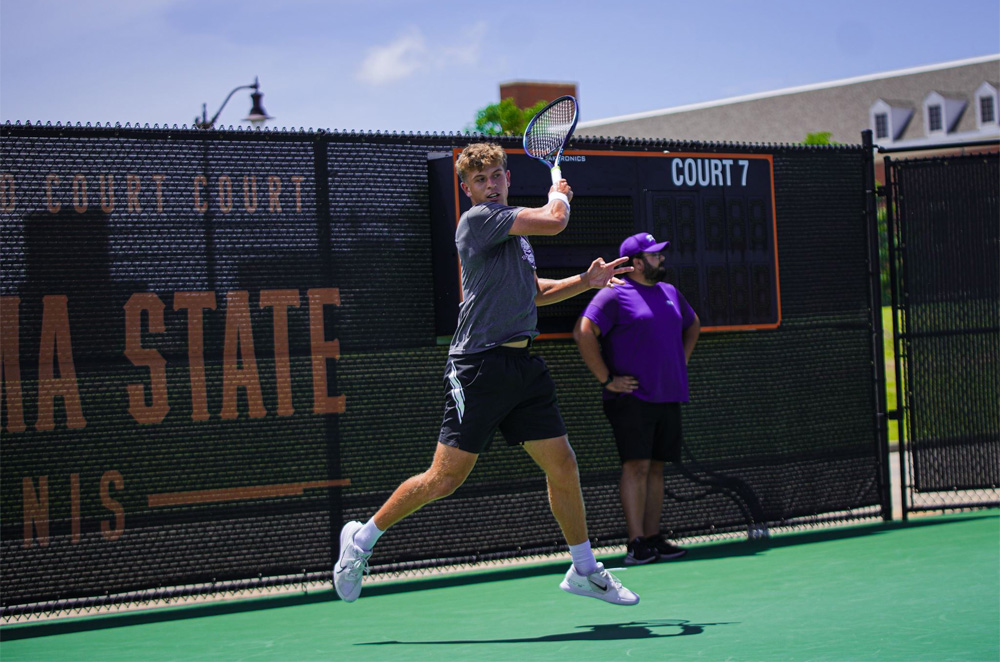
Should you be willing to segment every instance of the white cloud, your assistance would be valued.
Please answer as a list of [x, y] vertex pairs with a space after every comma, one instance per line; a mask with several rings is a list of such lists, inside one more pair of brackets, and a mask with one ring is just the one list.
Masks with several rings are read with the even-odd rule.
[[478, 23], [452, 36], [451, 40], [434, 38], [431, 45], [419, 27], [412, 26], [389, 44], [370, 48], [355, 74], [358, 80], [369, 85], [380, 86], [396, 82], [415, 74], [430, 71], [437, 73], [458, 67], [466, 68], [474, 66], [478, 63], [486, 31], [484, 23]]
[[452, 63], [470, 67], [476, 65], [482, 52], [489, 47], [487, 43], [488, 29], [485, 21], [481, 21], [462, 30], [459, 43], [455, 45], [444, 45], [441, 50], [440, 59], [441, 64]]
[[361, 64], [356, 77], [363, 82], [378, 86], [398, 81], [428, 66], [430, 61], [425, 38], [419, 28], [410, 28], [407, 32], [388, 44], [370, 49]]

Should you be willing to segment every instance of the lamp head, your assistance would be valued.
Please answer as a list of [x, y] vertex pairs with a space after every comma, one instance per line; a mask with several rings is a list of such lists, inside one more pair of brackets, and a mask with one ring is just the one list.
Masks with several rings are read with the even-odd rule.
[[251, 87], [254, 90], [251, 95], [252, 102], [252, 106], [247, 117], [244, 118], [243, 121], [248, 121], [255, 126], [260, 126], [266, 121], [273, 118], [267, 114], [262, 105], [261, 100], [264, 94], [259, 91], [259, 84], [256, 76], [254, 83]]

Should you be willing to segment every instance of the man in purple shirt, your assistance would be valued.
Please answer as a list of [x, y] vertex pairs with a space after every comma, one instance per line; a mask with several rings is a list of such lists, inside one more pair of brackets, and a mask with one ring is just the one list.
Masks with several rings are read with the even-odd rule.
[[700, 333], [700, 320], [682, 294], [672, 285], [663, 281], [666, 275], [664, 251], [670, 242], [657, 243], [651, 234], [643, 232], [627, 238], [620, 246], [620, 257], [629, 257], [634, 268], [622, 285], [600, 290], [584, 310], [575, 327], [573, 335], [585, 363], [603, 387], [603, 407], [611, 424], [622, 464], [620, 495], [629, 538], [626, 566], [682, 556], [686, 552], [667, 542], [659, 530], [664, 494], [664, 463], [680, 461], [682, 436], [680, 403], [689, 401], [687, 364]]

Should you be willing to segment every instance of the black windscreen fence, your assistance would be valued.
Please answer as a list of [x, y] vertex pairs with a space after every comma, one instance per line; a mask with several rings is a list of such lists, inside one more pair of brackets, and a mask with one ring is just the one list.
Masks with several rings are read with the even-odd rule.
[[[937, 507], [979, 502], [1000, 503], [1000, 325], [1000, 167], [997, 153], [981, 155], [893, 161], [891, 174], [898, 231], [896, 242], [902, 255], [901, 296], [903, 327], [906, 439], [909, 447], [911, 506]], [[964, 492], [960, 495], [939, 494], [937, 498], [920, 498], [937, 493]]]
[[[3, 616], [51, 608], [132, 600], [156, 591], [214, 591], [329, 578], [342, 521], [369, 518], [399, 482], [429, 466], [443, 412], [448, 312], [455, 307], [453, 229], [460, 204], [447, 163], [473, 136], [56, 127], [4, 125], [0, 196], [2, 260], [2, 428], [0, 500]], [[582, 272], [597, 255], [611, 259], [621, 238], [639, 230], [673, 234], [672, 274], [707, 324], [690, 364], [692, 399], [684, 408], [685, 462], [667, 470], [663, 530], [681, 538], [732, 536], [766, 529], [887, 516], [874, 356], [879, 341], [872, 308], [870, 218], [865, 214], [867, 156], [860, 146], [820, 147], [655, 142], [584, 138], [562, 170], [575, 188], [573, 233], [538, 242], [539, 275], [553, 277]], [[418, 512], [384, 535], [371, 562], [376, 573], [505, 559], [566, 549], [548, 506], [544, 477], [521, 448], [508, 448], [499, 436], [457, 493]], [[539, 312], [544, 335], [532, 349], [549, 363], [580, 468], [593, 544], [619, 546], [626, 536], [618, 495], [619, 462], [595, 383], [566, 332], [590, 294]], [[518, 201], [545, 200], [544, 168], [511, 158]], [[623, 153], [638, 175], [622, 175], [614, 153]], [[519, 140], [498, 139], [513, 155]]]

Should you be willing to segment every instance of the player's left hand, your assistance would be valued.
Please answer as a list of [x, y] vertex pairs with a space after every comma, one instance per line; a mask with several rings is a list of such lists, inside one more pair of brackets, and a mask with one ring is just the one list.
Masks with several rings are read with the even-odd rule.
[[633, 267], [629, 266], [625, 267], [618, 266], [629, 260], [629, 257], [622, 257], [607, 263], [600, 257], [593, 261], [588, 270], [583, 276], [585, 281], [589, 288], [599, 289], [607, 286], [622, 285], [623, 281], [615, 276], [633, 271]]

